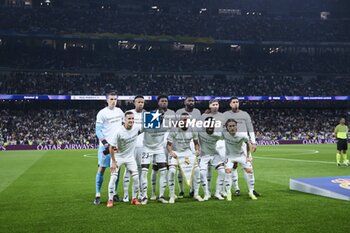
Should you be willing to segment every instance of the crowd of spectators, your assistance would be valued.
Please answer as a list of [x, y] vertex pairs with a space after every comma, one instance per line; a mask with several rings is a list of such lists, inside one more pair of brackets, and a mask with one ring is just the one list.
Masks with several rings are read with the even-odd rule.
[[245, 51], [241, 53], [226, 51], [206, 51], [198, 52], [165, 50], [135, 51], [87, 51], [80, 49], [61, 50], [49, 48], [25, 48], [19, 47], [15, 49], [0, 48], [0, 67], [5, 67], [19, 69], [40, 69], [63, 70], [79, 70], [86, 69], [103, 71], [110, 70], [115, 71], [146, 72], [194, 72], [219, 71], [241, 73], [255, 73], [259, 74], [274, 73], [335, 73], [339, 74], [350, 73], [350, 52], [338, 53], [331, 52], [322, 54], [313, 54], [303, 53], [297, 54], [261, 52], [257, 49], [250, 52]]
[[[0, 145], [28, 145], [51, 144], [94, 144], [97, 142], [95, 134], [95, 117], [98, 109], [86, 110], [79, 109], [53, 110], [45, 109], [47, 110], [32, 110], [28, 111], [8, 110], [1, 110], [0, 121], [1, 130], [0, 133]], [[348, 113], [344, 110], [336, 110], [314, 109], [310, 110], [302, 109], [246, 109], [251, 115], [256, 134], [258, 140], [288, 140], [321, 139], [333, 139], [332, 133], [337, 122], [340, 116], [346, 116]]]
[[93, 110], [88, 111], [76, 110], [50, 110], [32, 110], [28, 111], [10, 110], [1, 110], [0, 123], [0, 145], [28, 145], [51, 144], [87, 144], [96, 143], [94, 120], [97, 112]]
[[336, 19], [324, 20], [313, 18], [264, 16], [254, 12], [254, 14], [233, 17], [229, 16], [206, 14], [169, 14], [165, 13], [151, 14], [139, 13], [141, 14], [126, 14], [120, 11], [104, 10], [84, 9], [34, 8], [0, 8], [0, 29], [10, 31], [25, 33], [51, 33], [55, 34], [84, 33], [107, 33], [145, 35], [159, 36], [164, 35], [199, 37], [211, 37], [215, 39], [230, 40], [277, 41], [313, 41], [311, 42], [349, 41], [350, 35], [350, 19]]
[[13, 72], [11, 73], [0, 73], [0, 94], [36, 94], [59, 95], [103, 95], [110, 90], [115, 90], [121, 95], [133, 95], [137, 94], [146, 95], [158, 95], [162, 93], [169, 95], [222, 96], [230, 96], [234, 95], [239, 96], [340, 96], [349, 94], [350, 85], [348, 76], [309, 76], [267, 75], [255, 76], [243, 75], [239, 76], [219, 75], [209, 75], [205, 76], [197, 75], [182, 75], [170, 74], [166, 75], [142, 74], [131, 74], [101, 73], [94, 74], [74, 73], [19, 72]]
[[336, 110], [314, 109], [263, 109], [265, 110], [257, 109], [248, 110], [251, 115], [255, 129], [257, 140], [298, 140], [321, 139], [335, 139], [333, 135], [334, 128], [338, 123], [340, 116], [347, 116], [350, 112], [347, 113], [345, 110]]

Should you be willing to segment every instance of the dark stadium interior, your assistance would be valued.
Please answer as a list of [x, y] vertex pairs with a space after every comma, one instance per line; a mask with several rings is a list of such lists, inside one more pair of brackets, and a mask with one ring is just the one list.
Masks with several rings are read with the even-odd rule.
[[176, 232], [185, 233], [350, 233], [350, 155], [348, 151], [350, 119], [350, 0], [0, 0], [0, 233], [140, 233]]
[[[101, 1], [83, 0], [79, 1], [67, 0], [1, 0], [0, 5], [0, 94], [91, 95], [102, 95], [111, 90], [116, 90], [119, 95], [141, 95], [250, 96], [350, 96], [350, 2], [345, 0], [238, 0], [234, 1], [224, 0], [185, 0], [169, 1], [141, 0]], [[102, 101], [34, 101], [0, 100], [1, 120], [0, 144], [57, 143], [62, 141], [72, 143], [95, 143], [94, 124], [96, 112], [104, 105]], [[328, 138], [339, 115], [350, 117], [350, 100], [344, 101], [243, 101], [242, 108], [251, 114], [259, 139], [285, 139]], [[208, 102], [199, 100], [196, 105], [202, 112], [207, 108]], [[171, 100], [169, 108], [176, 109], [182, 107], [182, 102]], [[123, 110], [133, 108], [130, 102], [120, 101]], [[156, 102], [147, 102], [146, 109], [156, 109]], [[220, 111], [229, 109], [229, 105], [222, 100]], [[300, 131], [305, 127], [309, 129], [306, 133]]]

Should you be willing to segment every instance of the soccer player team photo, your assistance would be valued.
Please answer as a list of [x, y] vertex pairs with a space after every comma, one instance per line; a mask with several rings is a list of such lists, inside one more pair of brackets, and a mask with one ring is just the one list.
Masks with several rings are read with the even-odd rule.
[[350, 0], [0, 0], [0, 233], [35, 233], [140, 232], [144, 233], [171, 232], [201, 233], [224, 232], [350, 233], [350, 163], [348, 155], [350, 108]]

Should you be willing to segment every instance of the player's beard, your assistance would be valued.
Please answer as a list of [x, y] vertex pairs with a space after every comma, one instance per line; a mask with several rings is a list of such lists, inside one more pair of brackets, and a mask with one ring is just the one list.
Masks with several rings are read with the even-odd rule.
[[192, 110], [194, 109], [194, 105], [187, 105], [187, 107], [186, 105], [187, 109]]

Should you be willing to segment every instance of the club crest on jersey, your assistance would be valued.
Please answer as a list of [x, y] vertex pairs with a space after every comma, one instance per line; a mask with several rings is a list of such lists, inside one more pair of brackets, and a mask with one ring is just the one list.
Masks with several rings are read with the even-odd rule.
[[345, 179], [339, 178], [331, 181], [334, 183], [339, 183], [339, 186], [342, 188], [349, 189], [350, 191], [350, 179]]
[[160, 128], [161, 124], [161, 120], [160, 116], [162, 115], [158, 110], [156, 111], [148, 112], [144, 112], [144, 121], [143, 125], [145, 129], [153, 129]]

